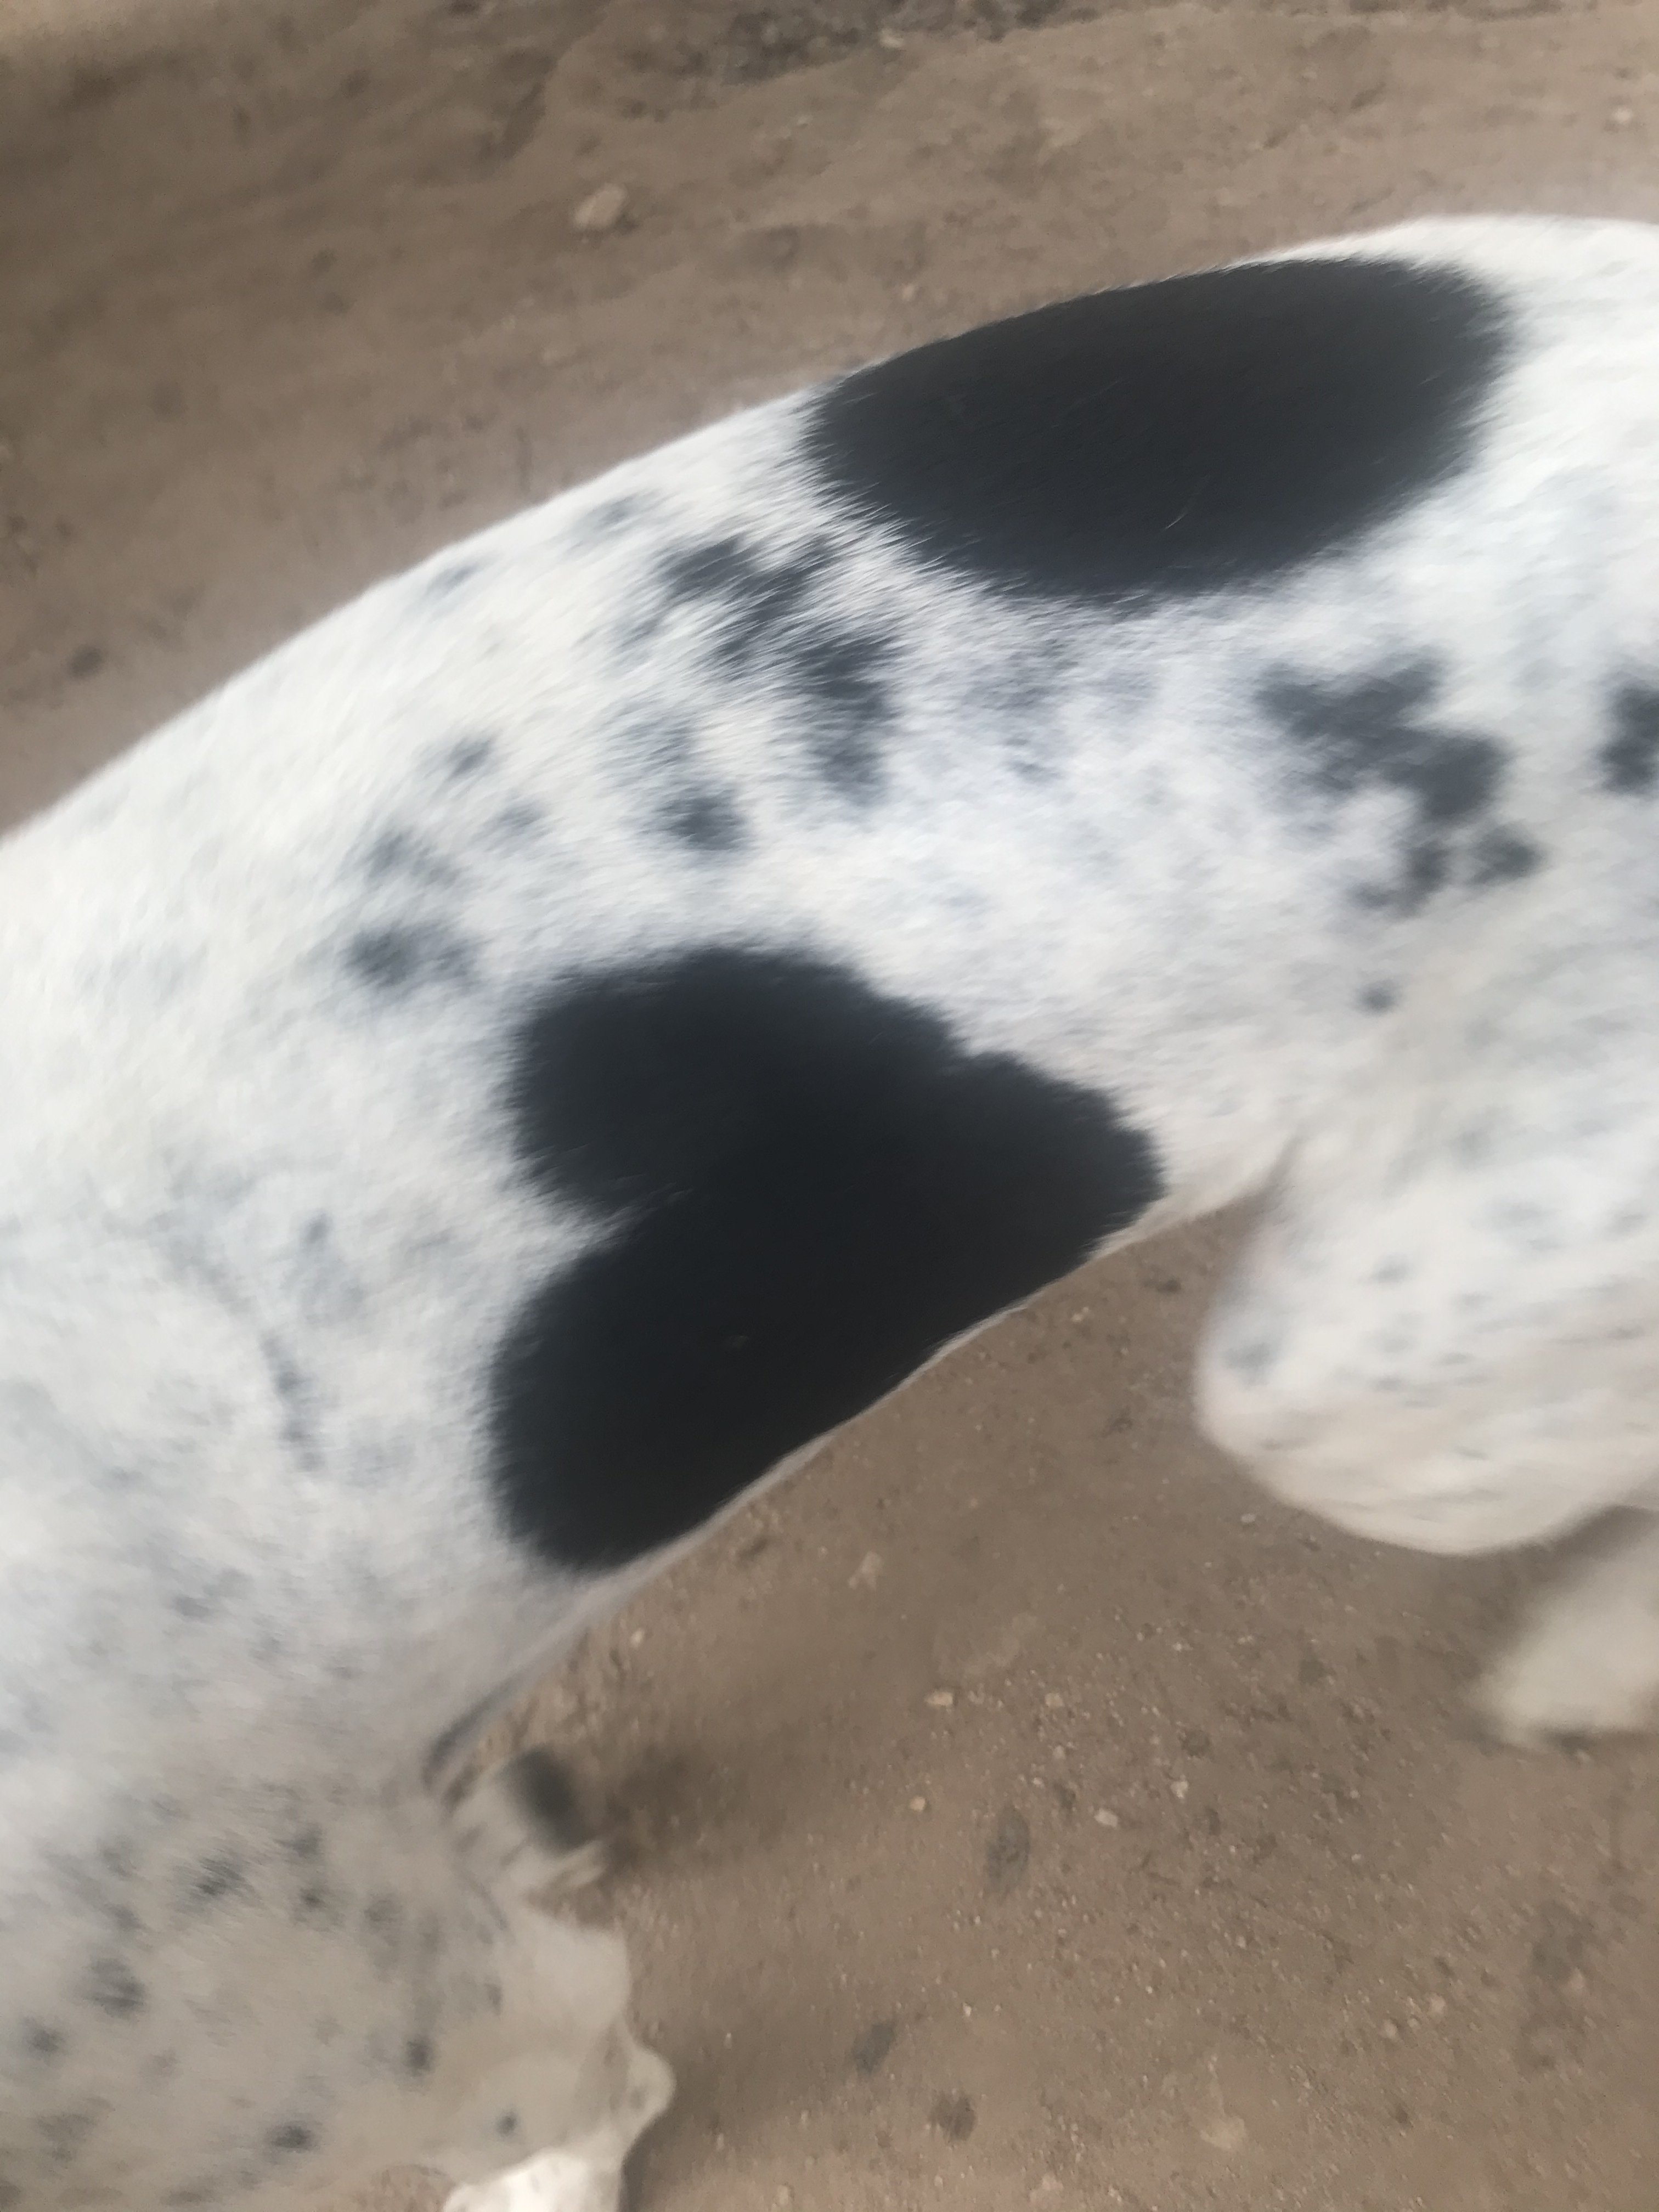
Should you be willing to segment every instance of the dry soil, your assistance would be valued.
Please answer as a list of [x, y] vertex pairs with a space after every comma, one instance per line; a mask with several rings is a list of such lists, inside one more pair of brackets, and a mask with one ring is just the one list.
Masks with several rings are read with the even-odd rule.
[[[1464, 1686], [1540, 1569], [1535, 1561], [1448, 1565], [1364, 1547], [1271, 1506], [1194, 1440], [1184, 1401], [1188, 1347], [1233, 1224], [1077, 1279], [842, 1437], [800, 1481], [746, 1515], [551, 1682], [518, 1725], [566, 1751], [626, 1847], [604, 1901], [635, 1942], [642, 2022], [681, 2070], [681, 2099], [640, 2160], [641, 2212], [1133, 2207], [1139, 2212], [1651, 2212], [1659, 2201], [1659, 1753], [1638, 1747], [1534, 1762], [1484, 1751], [1462, 1724]], [[356, 586], [631, 451], [805, 377], [1051, 295], [1419, 211], [1492, 207], [1659, 215], [1659, 15], [1650, 0], [1510, 6], [1066, 5], [1042, 0], [0, 0], [0, 803], [21, 814]], [[610, 228], [579, 229], [572, 211], [606, 185], [627, 196]], [[432, 2201], [410, 2178], [379, 2191], [383, 2209]]]

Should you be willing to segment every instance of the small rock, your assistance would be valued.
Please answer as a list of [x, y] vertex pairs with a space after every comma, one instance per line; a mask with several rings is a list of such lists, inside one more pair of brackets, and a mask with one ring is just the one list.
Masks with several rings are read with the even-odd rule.
[[1178, 1802], [1184, 1802], [1188, 1793], [1189, 1786], [1188, 1782], [1183, 1778], [1174, 1780], [1170, 1784], [1171, 1793]]
[[852, 1589], [873, 1588], [880, 1578], [884, 1567], [883, 1557], [877, 1552], [871, 1551], [866, 1553], [848, 1580], [848, 1587]]
[[1443, 2016], [1448, 2008], [1448, 2002], [1444, 1996], [1437, 1993], [1428, 1999], [1426, 2009], [1431, 2018], [1438, 2019]]
[[925, 1698], [925, 1703], [927, 1707], [937, 1710], [951, 1710], [956, 1703], [955, 1692], [948, 1688], [940, 1688], [929, 1692]]
[[877, 2072], [890, 2052], [896, 2039], [897, 2026], [892, 2019], [874, 2022], [859, 2035], [851, 2048], [850, 2057], [854, 2071], [867, 2078]]
[[1255, 1526], [1259, 1516], [1254, 1512], [1245, 1512], [1239, 1516], [1240, 1525], [1247, 1528]]
[[1052, 1691], [1045, 1694], [1043, 1703], [1048, 1710], [1054, 1711], [1061, 1709], [1066, 1702], [1062, 1692]]
[[1633, 110], [1628, 106], [1622, 106], [1613, 108], [1609, 119], [1612, 127], [1621, 129], [1630, 126], [1634, 119]]
[[628, 208], [629, 196], [625, 187], [615, 182], [601, 185], [580, 202], [572, 212], [570, 219], [573, 228], [583, 234], [600, 234], [616, 228]]
[[1093, 1817], [1096, 1823], [1106, 1829], [1118, 1829], [1121, 1826], [1120, 1816], [1114, 1811], [1104, 1808], [1096, 1810]]
[[1401, 2032], [1397, 2022], [1390, 2019], [1383, 2021], [1381, 2031], [1383, 2039], [1392, 2042], [1399, 2040]]
[[774, 2202], [779, 2212], [787, 2212], [787, 2209], [793, 2204], [793, 2191], [787, 2185], [779, 2186], [775, 2192]]
[[922, 1814], [927, 1810], [927, 1799], [923, 1796], [919, 1795], [912, 1797], [909, 1802], [909, 1809], [914, 1814]]
[[1060, 2193], [1062, 2185], [1058, 2176], [1050, 2172], [1043, 2174], [1036, 2186], [1030, 2194], [1029, 2202], [1035, 2204], [1048, 2201]]
[[905, 49], [906, 41], [902, 34], [890, 27], [884, 27], [878, 33], [878, 45], [889, 52], [902, 52]]

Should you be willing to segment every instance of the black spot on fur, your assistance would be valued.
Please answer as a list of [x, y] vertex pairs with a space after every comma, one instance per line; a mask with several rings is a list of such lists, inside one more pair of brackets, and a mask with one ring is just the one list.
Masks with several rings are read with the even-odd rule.
[[45, 2116], [35, 2123], [53, 2164], [62, 2166], [69, 2166], [95, 2130], [98, 2117], [92, 2110], [76, 2109]]
[[316, 2131], [311, 2126], [297, 2122], [281, 2124], [270, 2130], [266, 2139], [271, 2152], [280, 2154], [288, 2154], [313, 2148], [317, 2142]]
[[1484, 887], [1521, 879], [1536, 872], [1542, 864], [1543, 854], [1531, 841], [1513, 831], [1500, 828], [1489, 831], [1476, 841], [1471, 856], [1468, 880], [1474, 887]]
[[40, 2065], [50, 2065], [62, 2057], [67, 2039], [62, 2031], [37, 2021], [26, 2021], [22, 2027], [21, 2038], [25, 2050], [31, 2060]]
[[1488, 738], [1442, 726], [1426, 718], [1438, 683], [1433, 666], [1419, 662], [1399, 671], [1347, 683], [1320, 683], [1281, 674], [1261, 686], [1259, 705], [1290, 741], [1291, 767], [1298, 782], [1322, 797], [1345, 800], [1369, 787], [1395, 790], [1414, 801], [1414, 817], [1407, 832], [1401, 881], [1389, 888], [1368, 887], [1358, 895], [1363, 903], [1407, 914], [1417, 911], [1449, 878], [1453, 837], [1492, 805], [1505, 767], [1500, 746]]
[[742, 846], [746, 839], [742, 817], [731, 800], [715, 791], [692, 788], [665, 803], [655, 817], [661, 832], [676, 842], [696, 851], [715, 854], [730, 852]]
[[802, 734], [826, 782], [850, 800], [867, 800], [876, 796], [881, 780], [881, 742], [891, 717], [889, 696], [880, 674], [890, 650], [881, 640], [854, 633], [832, 631], [799, 639], [790, 661], [791, 679], [811, 704]]
[[672, 616], [689, 612], [706, 637], [706, 655], [715, 669], [753, 681], [770, 681], [784, 694], [800, 741], [824, 780], [848, 800], [868, 800], [879, 787], [882, 741], [894, 712], [882, 671], [891, 657], [891, 647], [879, 631], [842, 619], [822, 589], [839, 559], [830, 539], [812, 539], [786, 556], [769, 556], [744, 538], [730, 537], [679, 548], [659, 562], [654, 575], [653, 608], [640, 633], [641, 641]]
[[1621, 688], [1613, 701], [1613, 734], [1602, 746], [1601, 755], [1605, 787], [1622, 793], [1642, 794], [1651, 791], [1659, 779], [1659, 690], [1631, 684]]
[[1483, 401], [1507, 355], [1507, 320], [1498, 301], [1462, 274], [1370, 259], [1311, 260], [1229, 269], [1072, 300], [925, 347], [840, 380], [819, 399], [807, 437], [822, 477], [868, 519], [896, 530], [922, 558], [1006, 591], [1112, 600], [1201, 594], [1278, 576], [1383, 521], [1463, 465]]
[[519, 2133], [520, 2124], [518, 2114], [513, 2111], [500, 2115], [495, 2124], [495, 2132], [499, 2137], [508, 2138]]
[[438, 926], [397, 927], [361, 933], [351, 940], [345, 955], [347, 965], [358, 981], [387, 995], [401, 995], [427, 984], [459, 984], [471, 979], [471, 962], [465, 948], [453, 934]]
[[448, 749], [443, 762], [447, 773], [452, 781], [466, 781], [477, 775], [490, 763], [495, 755], [496, 741], [489, 736], [475, 734], [456, 740]]
[[131, 2019], [143, 2013], [149, 2001], [146, 1989], [125, 1960], [107, 1955], [93, 1961], [83, 1990], [88, 2002], [112, 2019]]
[[406, 1923], [403, 1906], [396, 1897], [384, 1893], [371, 1899], [362, 1913], [362, 1923], [366, 1948], [373, 1968], [384, 1976], [395, 1969], [405, 1950]]
[[590, 1565], [626, 1560], [688, 1531], [780, 1461], [870, 1405], [957, 1335], [1068, 1271], [1152, 1204], [1163, 1188], [1152, 1146], [1100, 1096], [1040, 1073], [1009, 1055], [966, 1050], [933, 1012], [874, 993], [849, 973], [808, 959], [709, 948], [659, 967], [598, 975], [554, 996], [525, 1024], [517, 1042], [509, 1101], [526, 1167], [550, 1196], [590, 1209], [607, 1223], [602, 1243], [549, 1282], [523, 1309], [495, 1364], [493, 1419], [497, 1483], [507, 1519], [523, 1538], [554, 1559]]
[[423, 2035], [410, 2037], [405, 2044], [403, 2056], [404, 2069], [411, 2079], [421, 2080], [430, 2075], [434, 2063], [434, 2051], [430, 2039]]
[[579, 543], [598, 544], [627, 533], [654, 509], [656, 502], [639, 495], [623, 495], [599, 502], [576, 523], [574, 533]]
[[421, 839], [407, 830], [393, 829], [380, 833], [370, 843], [362, 862], [363, 875], [374, 884], [400, 878], [425, 884], [451, 884], [457, 879], [454, 868]]
[[222, 1853], [206, 1858], [194, 1869], [189, 1885], [191, 1899], [200, 1905], [210, 1904], [246, 1887], [246, 1872], [240, 1860], [232, 1854]]

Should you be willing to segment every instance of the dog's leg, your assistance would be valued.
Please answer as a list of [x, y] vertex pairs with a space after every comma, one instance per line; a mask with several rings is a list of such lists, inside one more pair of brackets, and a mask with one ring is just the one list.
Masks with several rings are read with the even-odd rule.
[[483, 2062], [447, 2119], [442, 2142], [426, 2160], [456, 2182], [445, 2212], [613, 2212], [619, 2201], [623, 2163], [635, 2140], [669, 2104], [674, 2082], [667, 2063], [639, 2044], [627, 2024], [629, 1979], [624, 1947], [617, 1935], [557, 1919], [547, 1907], [555, 1896], [592, 1878], [602, 1866], [602, 1848], [581, 1823], [568, 1783], [544, 1753], [531, 1752], [485, 1776], [454, 1807], [455, 1833], [471, 1874], [488, 1891], [500, 1915], [501, 2003]]
[[1627, 1732], [1650, 1728], [1659, 1716], [1659, 1519], [1653, 1518], [1582, 1565], [1537, 1600], [1527, 1626], [1479, 1686], [1475, 1703], [1485, 1722], [1503, 1741], [1533, 1747], [1552, 1740]]

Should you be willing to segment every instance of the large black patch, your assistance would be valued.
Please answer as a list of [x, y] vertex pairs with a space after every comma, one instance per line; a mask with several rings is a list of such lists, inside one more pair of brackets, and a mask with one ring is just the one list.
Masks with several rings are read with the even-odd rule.
[[1379, 260], [1313, 260], [1228, 269], [1066, 301], [927, 346], [840, 380], [818, 401], [807, 437], [822, 475], [870, 518], [896, 528], [921, 556], [1008, 591], [1100, 599], [1199, 594], [1279, 575], [1381, 521], [1459, 468], [1468, 452], [1480, 404], [1507, 352], [1507, 319], [1498, 300], [1464, 276]]
[[965, 1052], [938, 1018], [812, 960], [709, 948], [658, 967], [600, 975], [562, 991], [526, 1022], [516, 1046], [510, 1102], [525, 1166], [547, 1195], [608, 1218], [605, 1242], [549, 1282], [519, 1315], [493, 1375], [495, 1467], [502, 1502], [518, 1534], [562, 1563], [618, 1564], [688, 1532], [783, 1458], [872, 1404], [952, 1338], [1078, 1265], [1102, 1239], [1135, 1221], [1163, 1187], [1152, 1146], [1097, 1095], [1038, 1073], [1011, 1056]]

